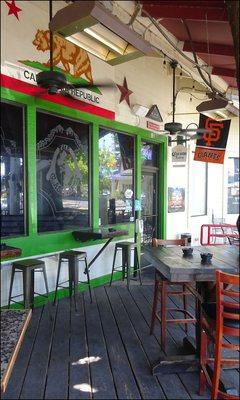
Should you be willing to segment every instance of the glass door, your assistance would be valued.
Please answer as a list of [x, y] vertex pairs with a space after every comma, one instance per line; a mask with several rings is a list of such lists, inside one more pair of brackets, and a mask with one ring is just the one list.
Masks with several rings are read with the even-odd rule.
[[157, 224], [158, 220], [157, 207], [157, 172], [152, 172], [142, 169], [142, 173], [141, 184], [142, 186], [141, 195], [142, 211], [143, 227], [142, 244], [150, 244], [153, 237], [157, 237]]

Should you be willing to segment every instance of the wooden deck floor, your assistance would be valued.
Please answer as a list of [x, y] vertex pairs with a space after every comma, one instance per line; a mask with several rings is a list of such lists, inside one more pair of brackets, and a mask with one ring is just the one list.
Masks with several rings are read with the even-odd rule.
[[[53, 320], [50, 321], [47, 307], [38, 308], [34, 310], [32, 318], [6, 391], [2, 399], [185, 399], [210, 399], [209, 392], [202, 397], [198, 395], [198, 374], [193, 372], [160, 376], [152, 376], [151, 367], [162, 354], [159, 343], [160, 332], [158, 322], [154, 335], [149, 336], [149, 328], [153, 290], [152, 281], [146, 280], [143, 286], [133, 284], [129, 293], [125, 285], [114, 283], [112, 287], [100, 287], [93, 290], [93, 301], [91, 305], [88, 293], [80, 294], [78, 298], [78, 312], [70, 303], [69, 299], [61, 299], [53, 309]], [[168, 329], [167, 354], [180, 354], [182, 340], [185, 335], [183, 327], [170, 325]], [[236, 388], [239, 378], [239, 371], [226, 371], [228, 379]], [[194, 333], [194, 326], [190, 330]]]

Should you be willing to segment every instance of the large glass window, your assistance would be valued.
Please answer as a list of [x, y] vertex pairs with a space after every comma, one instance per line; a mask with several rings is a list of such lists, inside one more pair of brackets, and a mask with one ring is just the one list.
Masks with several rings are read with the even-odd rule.
[[228, 214], [239, 214], [239, 158], [237, 157], [232, 157], [228, 158], [228, 195], [227, 210]]
[[15, 104], [5, 103], [1, 103], [1, 236], [4, 237], [17, 236], [25, 234], [25, 224], [24, 205], [25, 201], [24, 190], [24, 108]]
[[134, 185], [133, 184], [134, 152], [134, 137], [125, 134], [102, 128], [100, 129], [99, 150], [99, 167], [100, 175], [99, 179], [100, 191], [100, 211], [101, 225], [118, 223], [131, 221], [133, 218]]
[[90, 225], [89, 214], [89, 125], [55, 115], [37, 111], [37, 185], [38, 207], [38, 232], [55, 231], [66, 229], [85, 227]]
[[207, 163], [203, 162], [196, 161], [192, 161], [191, 172], [192, 172], [191, 183], [191, 216], [201, 216], [207, 214]]

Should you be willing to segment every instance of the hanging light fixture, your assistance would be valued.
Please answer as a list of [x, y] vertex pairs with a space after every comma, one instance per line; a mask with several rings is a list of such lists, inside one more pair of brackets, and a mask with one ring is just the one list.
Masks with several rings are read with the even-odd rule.
[[121, 21], [107, 10], [97, 1], [77, 1], [58, 11], [52, 19], [49, 26], [52, 33], [60, 35], [73, 43], [112, 65], [116, 65], [136, 58], [145, 55], [154, 55], [150, 44], [128, 26]]
[[214, 98], [211, 100], [202, 102], [195, 108], [198, 112], [216, 120], [221, 120], [228, 119], [235, 116], [239, 116], [239, 109], [232, 104], [226, 99], [218, 98]]

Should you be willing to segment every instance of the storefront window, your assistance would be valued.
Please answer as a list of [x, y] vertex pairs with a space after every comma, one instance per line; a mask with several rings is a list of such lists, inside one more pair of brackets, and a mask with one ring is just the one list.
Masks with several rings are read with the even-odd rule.
[[239, 214], [239, 158], [237, 157], [231, 157], [229, 158], [228, 159], [228, 210], [228, 214]]
[[85, 227], [89, 226], [89, 149], [89, 125], [58, 116], [38, 111], [37, 114], [37, 185], [38, 207], [38, 232], [55, 231], [66, 229]]
[[1, 236], [4, 237], [17, 236], [25, 234], [25, 225], [24, 204], [25, 202], [24, 187], [24, 108], [15, 104], [1, 103]]
[[130, 222], [133, 218], [133, 210], [134, 190], [133, 179], [134, 157], [134, 138], [131, 136], [106, 129], [100, 129], [99, 150], [99, 167], [100, 175], [99, 179], [100, 191], [100, 211], [101, 225], [110, 224], [114, 224], [124, 222]]

